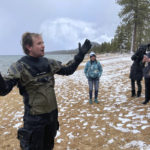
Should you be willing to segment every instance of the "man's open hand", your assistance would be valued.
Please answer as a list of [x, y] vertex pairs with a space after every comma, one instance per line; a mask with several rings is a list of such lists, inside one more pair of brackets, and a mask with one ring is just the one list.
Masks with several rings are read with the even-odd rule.
[[79, 43], [79, 53], [81, 53], [85, 55], [91, 48], [91, 46], [92, 46], [90, 41], [89, 41], [87, 38], [82, 46], [81, 47], [81, 43]]

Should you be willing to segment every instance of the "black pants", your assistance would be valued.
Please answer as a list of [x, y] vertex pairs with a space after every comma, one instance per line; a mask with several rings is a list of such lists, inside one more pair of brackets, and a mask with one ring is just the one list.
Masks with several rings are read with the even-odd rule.
[[142, 89], [141, 80], [135, 80], [131, 79], [131, 80], [132, 93], [135, 93], [136, 92], [135, 87], [135, 82], [137, 82], [137, 86], [138, 88], [137, 92], [140, 93], [141, 93]]
[[150, 99], [150, 78], [145, 78], [145, 100], [147, 103]]
[[18, 132], [18, 138], [20, 141], [20, 145], [22, 149], [23, 150], [52, 150], [54, 146], [54, 139], [56, 135], [57, 131], [59, 127], [58, 118], [58, 111], [56, 110], [48, 114], [40, 115], [32, 116], [34, 115], [25, 115], [24, 118], [24, 127], [19, 129]]

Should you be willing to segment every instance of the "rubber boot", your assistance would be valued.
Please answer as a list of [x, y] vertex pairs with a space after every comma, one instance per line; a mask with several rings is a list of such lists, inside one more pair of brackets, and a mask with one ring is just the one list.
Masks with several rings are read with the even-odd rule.
[[97, 99], [94, 100], [94, 101], [97, 105], [99, 103]]
[[92, 95], [93, 91], [91, 89], [89, 92], [89, 103], [92, 104]]
[[138, 91], [137, 93], [137, 97], [140, 97], [141, 95], [141, 91]]
[[135, 97], [136, 96], [135, 91], [136, 90], [132, 90], [131, 93], [131, 97]]
[[97, 99], [98, 95], [98, 91], [96, 89], [95, 94], [95, 98], [94, 102], [98, 104], [99, 103]]
[[91, 98], [89, 101], [90, 105], [91, 104], [93, 103]]
[[145, 100], [142, 104], [146, 105], [149, 101], [150, 100]]
[[138, 90], [137, 95], [137, 97], [140, 97], [141, 95], [142, 88], [141, 81], [137, 81]]

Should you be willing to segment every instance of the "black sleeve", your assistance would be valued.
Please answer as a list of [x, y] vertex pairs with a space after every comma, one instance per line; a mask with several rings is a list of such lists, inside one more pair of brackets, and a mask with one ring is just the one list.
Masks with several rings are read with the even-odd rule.
[[81, 53], [77, 53], [79, 54], [75, 55], [74, 59], [71, 61], [70, 61], [65, 65], [64, 66], [62, 65], [61, 69], [57, 72], [56, 73], [56, 74], [63, 75], [69, 75], [73, 74], [79, 65], [83, 60], [84, 59], [84, 55]]
[[7, 95], [18, 82], [18, 81], [20, 77], [20, 65], [17, 61], [17, 63], [13, 63], [8, 70], [7, 75], [4, 77], [2, 77], [1, 73], [0, 75], [0, 95], [3, 96]]
[[4, 96], [8, 94], [17, 83], [17, 81], [18, 80], [12, 79], [5, 81], [3, 77], [2, 77], [0, 73], [0, 96]]
[[137, 59], [137, 55], [134, 54], [131, 58], [132, 61], [135, 61]]

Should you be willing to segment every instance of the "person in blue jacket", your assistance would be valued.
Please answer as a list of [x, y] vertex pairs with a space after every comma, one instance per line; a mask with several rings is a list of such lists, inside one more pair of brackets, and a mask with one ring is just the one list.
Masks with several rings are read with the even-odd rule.
[[96, 54], [93, 52], [91, 52], [90, 55], [90, 61], [87, 62], [85, 66], [84, 72], [88, 80], [89, 88], [89, 102], [90, 104], [94, 103], [92, 102], [93, 86], [95, 87], [95, 97], [94, 102], [98, 104], [99, 103], [97, 97], [98, 99], [98, 97], [99, 81], [103, 71], [102, 68], [102, 67], [99, 61], [96, 60]]

